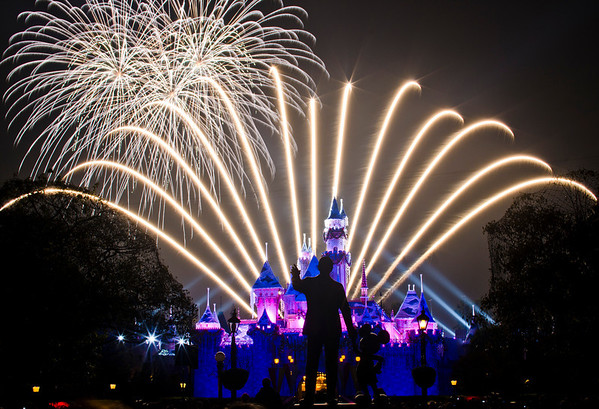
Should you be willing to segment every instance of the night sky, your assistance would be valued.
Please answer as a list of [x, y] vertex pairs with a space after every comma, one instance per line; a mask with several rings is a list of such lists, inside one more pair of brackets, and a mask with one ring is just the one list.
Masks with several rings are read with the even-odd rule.
[[[310, 16], [305, 27], [318, 38], [313, 51], [326, 63], [331, 78], [321, 77], [317, 88], [323, 106], [318, 114], [322, 162], [331, 169], [343, 86], [349, 80], [354, 86], [350, 103], [345, 157], [340, 191], [350, 220], [376, 133], [395, 90], [407, 80], [417, 80], [423, 88], [420, 94], [412, 93], [399, 108], [393, 122], [373, 179], [356, 241], [367, 232], [366, 221], [375, 214], [378, 202], [409, 140], [429, 116], [441, 108], [457, 109], [468, 125], [482, 119], [496, 119], [508, 125], [516, 135], [514, 141], [495, 131], [486, 131], [469, 139], [447, 159], [426, 184], [388, 247], [390, 257], [398, 253], [412, 231], [457, 184], [484, 164], [502, 155], [526, 153], [547, 161], [557, 173], [582, 168], [598, 170], [599, 144], [596, 140], [599, 110], [599, 78], [595, 64], [599, 36], [594, 25], [599, 16], [597, 2], [505, 1], [485, 1], [311, 0], [290, 2], [304, 7]], [[433, 270], [438, 271], [469, 298], [476, 300], [486, 292], [490, 275], [486, 240], [481, 229], [488, 221], [500, 217], [509, 204], [509, 200], [478, 218], [432, 257], [422, 271], [426, 287], [440, 295], [450, 307], [455, 307], [463, 297], [451, 293], [447, 284], [434, 277]], [[512, 180], [543, 174], [537, 169], [523, 166], [485, 182], [481, 188], [465, 199], [443, 222], [445, 227], [472, 204]], [[204, 303], [204, 287], [213, 285], [198, 278], [192, 267], [182, 262], [161, 245], [172, 272], [186, 284], [196, 301]], [[16, 172], [26, 146], [13, 147], [14, 134], [8, 134], [4, 122], [0, 128], [1, 176], [3, 181]], [[290, 119], [299, 149], [296, 165], [300, 188], [308, 182], [308, 144], [309, 137], [306, 119], [296, 115]], [[449, 124], [433, 134], [411, 164], [403, 186], [408, 186], [445, 139], [458, 129]], [[7, 46], [9, 36], [24, 27], [16, 22], [18, 12], [33, 8], [34, 0], [4, 1], [0, 25], [2, 50]], [[285, 174], [279, 171], [270, 184], [271, 197], [286, 195]], [[457, 322], [446, 313], [438, 302], [432, 300], [428, 302], [437, 317], [451, 329]], [[322, 174], [321, 204], [323, 217], [330, 199], [330, 181]], [[394, 197], [395, 208], [399, 206], [406, 191], [400, 189]], [[277, 215], [280, 225], [285, 215], [285, 206], [279, 206]], [[225, 305], [227, 296], [217, 294], [214, 301]], [[390, 309], [401, 298], [391, 298], [384, 305]], [[387, 266], [381, 263], [374, 271], [383, 273]], [[291, 249], [294, 240], [287, 238]]]

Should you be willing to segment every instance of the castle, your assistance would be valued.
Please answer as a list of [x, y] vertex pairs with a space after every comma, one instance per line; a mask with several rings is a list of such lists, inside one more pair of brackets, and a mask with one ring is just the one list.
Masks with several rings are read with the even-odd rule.
[[[269, 263], [265, 260], [260, 275], [252, 287], [251, 306], [256, 310], [256, 317], [241, 320], [236, 338], [238, 348], [238, 367], [248, 369], [250, 373], [250, 379], [240, 393], [247, 392], [253, 397], [258, 390], [264, 377], [270, 377], [283, 396], [294, 396], [302, 387], [303, 372], [305, 365], [305, 339], [302, 332], [307, 305], [305, 296], [293, 288], [291, 283], [285, 288], [280, 284]], [[423, 312], [430, 318], [427, 329], [427, 362], [437, 370], [437, 383], [428, 390], [430, 394], [448, 393], [451, 387], [449, 382], [451, 362], [457, 357], [458, 342], [454, 339], [444, 338], [429, 310], [423, 294], [418, 295], [415, 286], [408, 285], [408, 291], [397, 313], [388, 315], [368, 294], [368, 284], [363, 261], [360, 299], [349, 300], [354, 326], [358, 327], [368, 322], [374, 329], [386, 329], [390, 335], [390, 343], [383, 346], [379, 354], [386, 358], [378, 384], [390, 395], [411, 395], [420, 393], [411, 376], [411, 369], [419, 365], [420, 353], [418, 340], [418, 324], [414, 318]], [[215, 313], [211, 310], [208, 302], [204, 313], [196, 325], [196, 343], [199, 347], [198, 367], [194, 379], [194, 392], [195, 396], [210, 397], [217, 395], [217, 378], [214, 354], [221, 349], [229, 357], [231, 338], [220, 326]], [[322, 254], [330, 257], [335, 262], [331, 277], [347, 288], [350, 269], [352, 262], [350, 253], [346, 251], [348, 218], [343, 208], [334, 197], [327, 218], [324, 222], [323, 238], [327, 249]], [[355, 374], [356, 358], [344, 331], [340, 353], [340, 375], [337, 387], [340, 394], [351, 396], [355, 393]], [[318, 260], [305, 240], [297, 263], [302, 278], [318, 275]]]

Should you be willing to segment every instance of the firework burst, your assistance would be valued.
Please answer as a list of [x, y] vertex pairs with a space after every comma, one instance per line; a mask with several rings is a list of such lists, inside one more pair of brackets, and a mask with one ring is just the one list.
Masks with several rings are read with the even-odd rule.
[[[149, 177], [174, 192], [199, 192], [174, 168], [168, 155], [147, 140], [129, 132], [111, 132], [118, 127], [135, 125], [159, 135], [188, 162], [197, 174], [208, 178], [212, 189], [216, 191], [220, 175], [197, 134], [165, 105], [184, 109], [206, 136], [232, 179], [245, 191], [247, 186], [255, 187], [246, 172], [249, 157], [258, 162], [261, 178], [263, 168], [273, 173], [274, 165], [261, 134], [278, 132], [279, 115], [275, 103], [275, 85], [270, 74], [271, 66], [278, 66], [284, 78], [283, 93], [288, 104], [301, 112], [307, 96], [313, 95], [314, 83], [310, 75], [325, 72], [323, 63], [310, 51], [314, 38], [301, 27], [306, 15], [303, 9], [258, 1], [196, 0], [189, 2], [181, 0], [88, 0], [79, 8], [67, 0], [47, 1], [43, 11], [31, 11], [20, 15], [29, 27], [12, 37], [5, 59], [15, 67], [9, 74], [10, 87], [4, 97], [10, 106], [11, 126], [18, 127], [17, 143], [33, 130], [39, 132], [27, 154], [37, 158], [32, 174], [52, 168], [60, 175], [84, 159], [109, 159], [137, 169], [145, 169]], [[118, 199], [130, 190], [132, 181], [128, 176], [105, 173], [104, 194]], [[244, 126], [249, 144], [241, 142], [232, 113], [223, 100], [223, 90]], [[83, 179], [88, 183], [100, 176], [91, 168]], [[188, 203], [197, 202], [197, 195], [186, 193]], [[152, 199], [153, 192], [144, 189], [145, 199]]]

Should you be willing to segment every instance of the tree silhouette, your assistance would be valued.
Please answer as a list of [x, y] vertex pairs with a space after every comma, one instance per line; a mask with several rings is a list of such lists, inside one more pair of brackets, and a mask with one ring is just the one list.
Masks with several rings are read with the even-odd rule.
[[[569, 393], [598, 384], [598, 375], [588, 376], [587, 369], [596, 367], [598, 361], [594, 349], [595, 340], [594, 329], [599, 325], [599, 305], [594, 301], [599, 282], [599, 222], [596, 204], [575, 191], [554, 187], [537, 193], [518, 196], [500, 220], [490, 222], [483, 230], [488, 236], [491, 261], [490, 289], [483, 299], [483, 305], [495, 319], [496, 325], [479, 330], [473, 339], [469, 355], [461, 362], [462, 372], [466, 372], [467, 362], [478, 369], [470, 372], [472, 384], [485, 393], [496, 387], [508, 391], [536, 391]], [[593, 172], [579, 171], [569, 175], [596, 189], [598, 176]]]
[[[34, 382], [51, 382], [58, 385], [84, 385], [93, 383], [100, 375], [106, 362], [106, 344], [118, 333], [126, 332], [132, 334], [152, 329], [182, 333], [189, 331], [197, 313], [197, 308], [179, 282], [168, 272], [168, 268], [161, 262], [155, 240], [126, 218], [101, 203], [82, 196], [59, 194], [48, 195], [37, 193], [0, 212], [0, 255], [3, 267], [0, 299], [6, 318], [4, 326], [8, 333], [0, 339], [0, 351], [19, 351], [5, 358], [0, 383], [7, 393]], [[21, 193], [34, 191], [46, 184], [44, 179], [36, 181], [10, 180], [0, 190], [2, 204]]]

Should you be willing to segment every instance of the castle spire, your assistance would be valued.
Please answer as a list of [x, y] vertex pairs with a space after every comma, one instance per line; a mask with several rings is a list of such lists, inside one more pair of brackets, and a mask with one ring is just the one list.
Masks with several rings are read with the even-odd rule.
[[335, 197], [333, 197], [328, 217], [328, 219], [342, 219], [337, 200]]
[[365, 308], [367, 307], [368, 297], [368, 289], [366, 273], [366, 263], [364, 258], [363, 262], [362, 277], [361, 296], [361, 300], [364, 304]]

